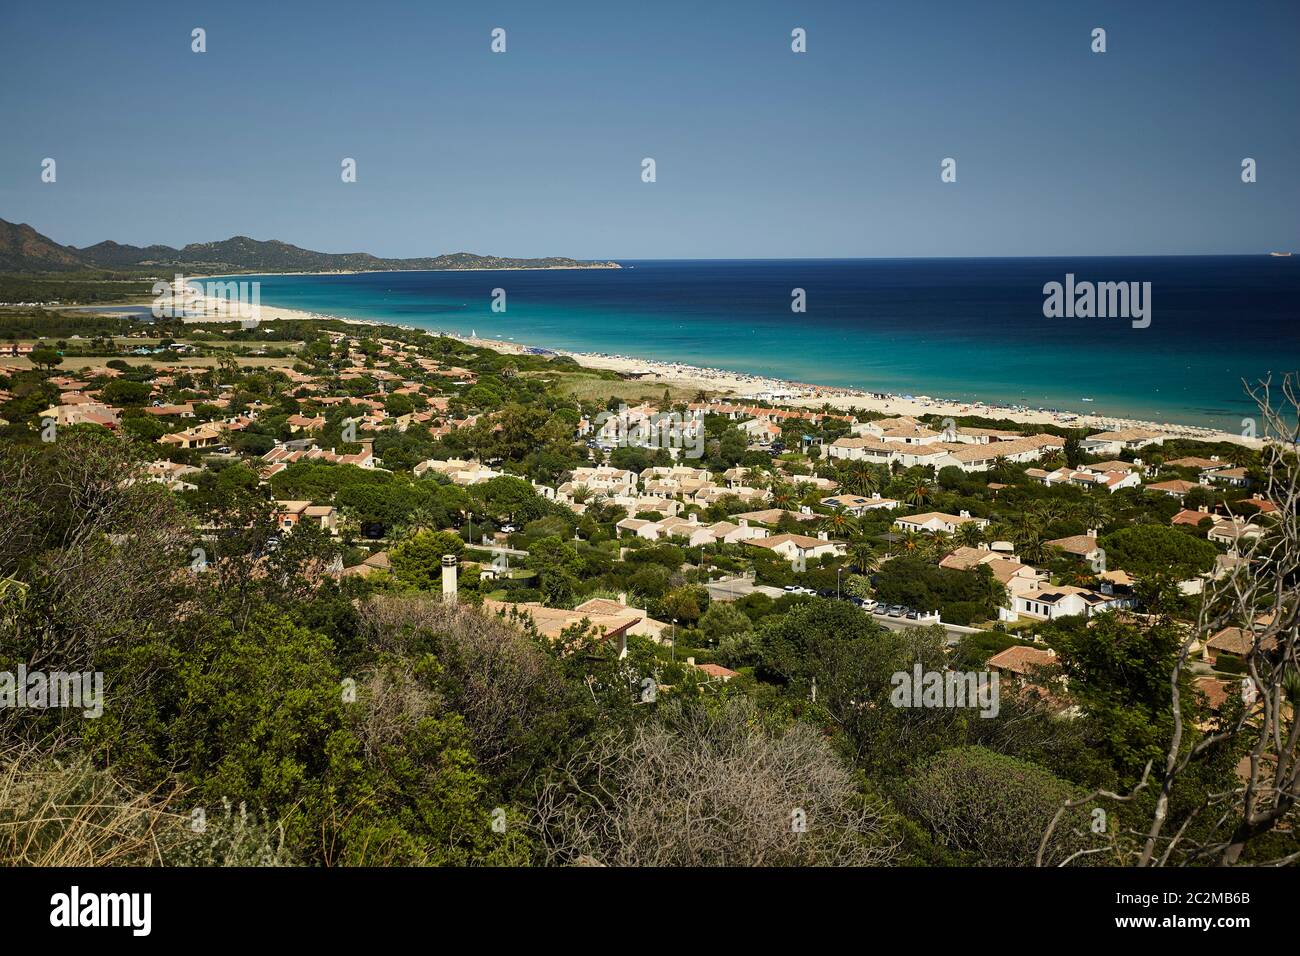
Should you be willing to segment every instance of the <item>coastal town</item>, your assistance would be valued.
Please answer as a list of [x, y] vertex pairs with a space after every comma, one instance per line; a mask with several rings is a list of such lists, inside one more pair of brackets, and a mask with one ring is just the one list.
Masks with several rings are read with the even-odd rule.
[[[823, 928], [882, 925], [927, 952], [994, 938], [1078, 941], [1172, 929], [1246, 949], [1250, 930], [1294, 939], [1300, 827], [1300, 185], [1300, 3], [854, 3], [146, 3], [8, 3], [0, 36], [5, 135], [0, 138], [0, 912], [13, 940], [125, 941], [356, 948], [423, 917], [529, 943], [581, 922], [584, 937], [660, 934], [671, 910], [723, 914], [811, 939]], [[717, 905], [717, 883], [741, 877], [746, 906]]]
[[[1295, 375], [1243, 383], [1240, 432], [1118, 415], [1098, 402], [1055, 408], [794, 381], [733, 369], [539, 344], [261, 303], [256, 280], [163, 281], [140, 268], [126, 275], [0, 275], [0, 342], [0, 775], [23, 802], [1, 800], [0, 864], [170, 866], [673, 866], [1036, 867], [1227, 863], [1275, 866], [1298, 860], [1291, 777], [1300, 772], [1294, 724], [1300, 428]], [[238, 258], [249, 269], [322, 255], [239, 238], [167, 254]], [[553, 274], [576, 260], [440, 257], [459, 272], [501, 260]], [[47, 245], [47, 256], [87, 254]]]
[[[549, 633], [587, 623], [626, 652], [627, 635], [640, 635], [676, 655], [678, 642], [693, 649], [688, 659], [708, 680], [730, 680], [746, 672], [746, 656], [706, 637], [713, 605], [740, 604], [755, 620], [814, 597], [850, 602], [884, 626], [941, 626], [950, 649], [975, 636], [990, 646], [989, 667], [1053, 664], [1039, 625], [1069, 617], [1138, 616], [1184, 608], [1210, 584], [1248, 566], [1251, 548], [1273, 530], [1278, 508], [1264, 495], [1258, 453], [1240, 442], [1191, 440], [1184, 431], [1134, 426], [1101, 431], [967, 416], [897, 415], [815, 399], [798, 386], [673, 396], [668, 384], [700, 384], [636, 371], [604, 372], [613, 391], [667, 389], [657, 401], [567, 400], [553, 389], [556, 353], [483, 347], [429, 332], [334, 320], [315, 330], [299, 319], [290, 329], [305, 341], [249, 348], [257, 332], [207, 325], [197, 341], [97, 337], [58, 344], [96, 355], [63, 372], [64, 351], [45, 341], [0, 343], [0, 427], [48, 443], [89, 427], [146, 447], [138, 474], [202, 508], [220, 487], [238, 485], [265, 502], [280, 536], [309, 525], [323, 533], [332, 552], [326, 573], [337, 581], [359, 577], [380, 589], [442, 571], [408, 566], [423, 539], [455, 543], [457, 592], [496, 610], [529, 617]], [[1196, 644], [1198, 689], [1216, 706], [1228, 696], [1249, 643], [1250, 621], [1236, 621]], [[663, 574], [644, 573], [670, 555]]]

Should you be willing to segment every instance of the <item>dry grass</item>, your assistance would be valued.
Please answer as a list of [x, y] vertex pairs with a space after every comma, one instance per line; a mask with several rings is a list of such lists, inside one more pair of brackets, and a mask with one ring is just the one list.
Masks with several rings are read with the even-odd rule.
[[565, 373], [556, 377], [556, 387], [564, 396], [571, 396], [580, 401], [606, 402], [611, 397], [633, 404], [643, 401], [659, 401], [667, 389], [673, 401], [693, 401], [699, 390], [675, 385], [666, 385], [661, 382], [631, 381], [614, 380], [578, 373]]
[[144, 866], [161, 864], [165, 847], [173, 843], [185, 824], [185, 818], [171, 809], [180, 791], [137, 793], [120, 784], [110, 773], [96, 770], [81, 760], [65, 765], [31, 750], [12, 750], [0, 757], [0, 866]]

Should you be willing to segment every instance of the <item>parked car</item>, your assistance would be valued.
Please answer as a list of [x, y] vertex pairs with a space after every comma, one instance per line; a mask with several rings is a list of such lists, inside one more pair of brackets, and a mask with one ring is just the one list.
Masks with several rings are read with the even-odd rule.
[[921, 615], [918, 611], [914, 610], [907, 610], [905, 617], [910, 620], [919, 620]]
[[903, 617], [905, 609], [902, 606], [896, 605], [890, 607], [888, 611], [888, 616], [899, 618]]

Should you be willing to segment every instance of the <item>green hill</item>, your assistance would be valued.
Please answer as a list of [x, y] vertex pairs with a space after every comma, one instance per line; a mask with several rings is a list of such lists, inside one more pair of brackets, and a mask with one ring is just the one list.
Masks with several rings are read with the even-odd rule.
[[179, 250], [162, 244], [140, 247], [107, 241], [80, 249], [58, 244], [26, 224], [13, 224], [0, 219], [0, 272], [62, 272], [93, 269], [160, 271], [169, 268], [181, 268], [193, 272], [300, 272], [393, 271], [570, 268], [619, 268], [618, 263], [585, 261], [564, 257], [512, 258], [460, 252], [432, 257], [401, 259], [384, 259], [365, 253], [321, 253], [276, 240], [259, 241], [242, 235], [216, 242], [192, 243]]

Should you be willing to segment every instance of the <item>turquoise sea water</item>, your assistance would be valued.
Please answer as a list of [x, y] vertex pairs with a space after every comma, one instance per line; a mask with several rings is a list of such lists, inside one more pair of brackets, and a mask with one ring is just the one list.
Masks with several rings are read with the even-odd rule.
[[[379, 273], [339, 276], [240, 276], [260, 279], [263, 304], [505, 339], [529, 345], [636, 356], [771, 375], [797, 381], [1219, 427], [1237, 432], [1253, 408], [1240, 383], [1300, 369], [1300, 258], [1260, 256], [1047, 259], [764, 260], [624, 261], [620, 270]], [[1069, 272], [1080, 282], [1151, 282], [1151, 325], [1137, 330], [1124, 318], [1043, 318], [1044, 283], [1064, 281]], [[792, 291], [805, 289], [807, 312], [791, 312]], [[506, 312], [492, 312], [493, 289], [506, 290]]]

